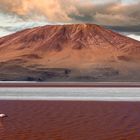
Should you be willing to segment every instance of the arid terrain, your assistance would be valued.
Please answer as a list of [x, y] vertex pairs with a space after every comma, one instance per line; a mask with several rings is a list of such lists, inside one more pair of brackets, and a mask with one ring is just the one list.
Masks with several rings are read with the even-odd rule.
[[111, 82], [120, 82], [127, 81], [131, 82], [135, 81], [136, 82], [140, 81], [140, 42], [119, 34], [105, 28], [101, 26], [93, 24], [74, 24], [70, 25], [50, 25], [28, 29], [0, 38], [0, 80], [3, 81], [63, 81], [74, 81]]

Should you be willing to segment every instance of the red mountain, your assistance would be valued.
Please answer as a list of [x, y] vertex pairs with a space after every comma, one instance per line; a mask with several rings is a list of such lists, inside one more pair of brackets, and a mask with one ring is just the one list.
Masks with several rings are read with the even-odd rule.
[[[95, 81], [140, 81], [140, 73], [139, 75], [140, 67], [140, 42], [124, 36], [102, 27], [97, 25], [91, 24], [76, 24], [72, 25], [50, 25], [29, 29], [24, 30], [2, 38], [0, 38], [0, 80], [26, 80], [57, 81]], [[133, 74], [137, 74], [136, 76]]]

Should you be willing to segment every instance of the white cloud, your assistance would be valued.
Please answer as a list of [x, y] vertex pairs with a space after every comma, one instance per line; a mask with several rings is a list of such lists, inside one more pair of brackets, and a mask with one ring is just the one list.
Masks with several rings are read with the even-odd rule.
[[[140, 0], [97, 0], [67, 0], [69, 1], [63, 0], [13, 0], [0, 0], [0, 35], [4, 35], [8, 33], [12, 33], [26, 28], [38, 26], [46, 24], [52, 24], [52, 23], [56, 24], [61, 23], [61, 24], [66, 23], [92, 23], [102, 25], [111, 26], [126, 27], [130, 29], [134, 26], [139, 29], [140, 25]], [[140, 38], [138, 36], [134, 35], [133, 34], [135, 34], [132, 29], [132, 36], [131, 34], [130, 37]]]
[[127, 36], [136, 40], [140, 41], [140, 36], [139, 35], [129, 34], [131, 35], [127, 35]]
[[35, 26], [40, 26], [48, 24], [48, 22], [44, 21], [45, 20], [39, 21], [27, 20], [27, 21], [20, 19], [15, 15], [16, 16], [5, 14], [0, 13], [0, 37], [11, 34], [18, 31], [28, 28], [37, 27]]

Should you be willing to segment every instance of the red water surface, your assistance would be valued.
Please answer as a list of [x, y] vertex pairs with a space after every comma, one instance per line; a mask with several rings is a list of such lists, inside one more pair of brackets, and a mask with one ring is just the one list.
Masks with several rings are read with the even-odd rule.
[[93, 102], [59, 101], [0, 101], [0, 113], [4, 113], [8, 115], [8, 117], [0, 120], [0, 140], [140, 140], [140, 102]]

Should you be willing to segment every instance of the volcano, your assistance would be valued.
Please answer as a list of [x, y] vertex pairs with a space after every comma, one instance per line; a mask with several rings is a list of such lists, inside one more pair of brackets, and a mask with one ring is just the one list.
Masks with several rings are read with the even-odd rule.
[[140, 81], [140, 42], [117, 33], [98, 25], [92, 24], [74, 24], [70, 25], [50, 25], [28, 29], [0, 38], [0, 80], [3, 81], [87, 81], [98, 82], [129, 81]]

